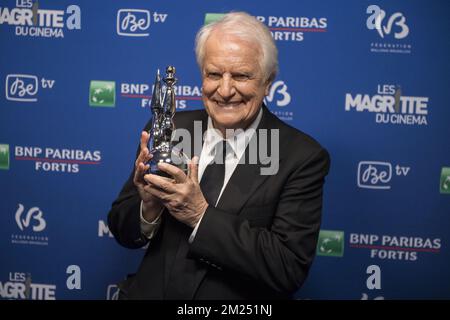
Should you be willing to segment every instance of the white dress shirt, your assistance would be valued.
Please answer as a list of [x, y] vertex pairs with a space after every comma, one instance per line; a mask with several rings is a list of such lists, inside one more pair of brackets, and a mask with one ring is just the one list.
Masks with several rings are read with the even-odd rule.
[[[223, 185], [215, 206], [217, 205], [226, 186], [244, 153], [247, 146], [250, 140], [255, 133], [262, 117], [263, 112], [261, 108], [256, 118], [246, 130], [237, 130], [233, 133], [227, 132], [227, 144], [225, 160], [225, 173]], [[208, 117], [207, 129], [199, 161], [198, 176], [200, 182], [207, 166], [215, 157], [217, 143], [222, 141], [223, 137], [219, 130], [215, 129], [212, 122], [212, 118]], [[149, 222], [144, 219], [142, 215], [142, 201], [140, 214], [141, 226], [141, 232], [150, 240], [155, 234], [160, 224], [160, 216], [162, 211], [153, 222]], [[190, 244], [194, 239], [195, 235], [201, 222], [201, 217], [189, 238]]]

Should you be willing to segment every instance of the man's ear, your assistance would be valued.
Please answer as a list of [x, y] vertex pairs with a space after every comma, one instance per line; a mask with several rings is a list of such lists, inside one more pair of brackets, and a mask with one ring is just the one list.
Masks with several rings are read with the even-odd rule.
[[265, 90], [265, 96], [268, 96], [270, 91], [270, 88], [272, 84], [273, 80], [274, 79], [270, 78], [266, 81], [265, 87], [266, 85]]
[[265, 89], [265, 95], [268, 96], [270, 91], [270, 88], [276, 76], [277, 75], [273, 73], [271, 74], [270, 75], [266, 81], [265, 86], [266, 86]]

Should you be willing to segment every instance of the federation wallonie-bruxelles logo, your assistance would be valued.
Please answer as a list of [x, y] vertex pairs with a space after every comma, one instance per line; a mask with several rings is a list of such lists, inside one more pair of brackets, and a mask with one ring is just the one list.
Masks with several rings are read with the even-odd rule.
[[446, 194], [450, 194], [450, 167], [443, 167], [441, 171], [440, 186], [440, 193]]
[[9, 170], [9, 145], [7, 144], [0, 144], [0, 169], [7, 170]]
[[402, 12], [387, 12], [377, 5], [368, 5], [366, 12], [368, 15], [366, 22], [366, 26], [368, 30], [375, 30], [378, 35], [377, 41], [371, 42], [370, 47], [370, 51], [374, 53], [410, 54], [412, 51], [412, 45], [406, 41], [410, 31], [409, 23], [406, 17]]
[[19, 203], [15, 215], [15, 221], [17, 225], [21, 232], [17, 234], [11, 234], [11, 244], [32, 245], [47, 246], [49, 243], [49, 236], [40, 234], [40, 233], [46, 229], [47, 223], [44, 217], [44, 213], [40, 208], [36, 206], [29, 208], [24, 206], [23, 204]]
[[317, 247], [317, 255], [323, 256], [342, 257], [344, 253], [344, 231], [324, 230], [320, 230], [319, 237]]
[[93, 107], [115, 107], [115, 81], [103, 81], [91, 80], [90, 84], [89, 105]]

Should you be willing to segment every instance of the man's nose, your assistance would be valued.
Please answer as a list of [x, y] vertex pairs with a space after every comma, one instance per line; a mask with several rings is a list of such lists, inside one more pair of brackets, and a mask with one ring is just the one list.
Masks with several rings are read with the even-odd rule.
[[221, 80], [219, 84], [218, 90], [217, 90], [220, 96], [225, 100], [231, 99], [230, 98], [234, 95], [236, 91], [234, 86], [234, 82], [232, 78], [228, 75], [224, 75]]

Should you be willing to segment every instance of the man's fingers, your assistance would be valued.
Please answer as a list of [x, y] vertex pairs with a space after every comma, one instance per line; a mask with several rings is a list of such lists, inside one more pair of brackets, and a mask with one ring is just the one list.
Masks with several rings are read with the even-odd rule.
[[141, 150], [137, 158], [136, 157], [135, 165], [136, 167], [140, 164], [139, 163], [143, 162], [146, 155], [146, 150], [144, 149], [145, 150]]
[[135, 164], [136, 168], [140, 162], [144, 162], [145, 164], [150, 159], [149, 156], [151, 155], [147, 147], [149, 138], [149, 134], [147, 132], [143, 131], [142, 131], [141, 135], [140, 144], [140, 152], [136, 160]]
[[193, 182], [197, 184], [199, 183], [198, 176], [199, 157], [198, 156], [194, 156], [189, 164], [189, 176]]
[[152, 174], [147, 174], [144, 176], [144, 180], [148, 182], [152, 187], [155, 187], [166, 193], [174, 193], [176, 190], [174, 183], [172, 179], [167, 178]]
[[147, 164], [149, 161], [153, 156], [149, 151], [147, 147], [150, 135], [146, 131], [142, 131], [141, 135], [140, 144], [140, 152], [135, 162], [135, 168], [134, 182], [137, 183], [141, 183], [139, 184], [145, 183], [144, 177], [143, 177], [146, 172], [149, 168], [150, 166]]
[[135, 183], [143, 183], [145, 182], [144, 177], [143, 179], [145, 173], [149, 168], [151, 166], [147, 165], [145, 165], [142, 162], [138, 164], [135, 171], [134, 180]]
[[187, 177], [185, 173], [180, 169], [172, 165], [165, 163], [159, 163], [158, 166], [159, 169], [164, 172], [167, 173], [173, 177], [177, 183], [183, 183], [186, 181]]
[[143, 182], [143, 176], [150, 166], [149, 167], [148, 163], [153, 156], [148, 150], [146, 147], [145, 149], [141, 151], [138, 157], [135, 162], [135, 180], [137, 180], [141, 182]]
[[138, 171], [140, 172], [144, 170], [146, 170], [142, 168], [142, 166], [146, 167], [148, 166], [148, 162], [153, 156], [153, 155], [149, 153], [144, 151], [143, 153], [142, 151], [136, 160], [135, 165], [136, 169], [136, 173]]
[[144, 188], [145, 191], [149, 193], [153, 196], [163, 201], [167, 201], [169, 199], [170, 195], [171, 194], [166, 193], [158, 188], [150, 185], [146, 185]]
[[149, 153], [148, 149], [144, 149], [139, 155], [137, 161], [136, 160], [136, 165], [139, 165], [137, 164], [142, 163], [146, 165], [153, 156], [151, 153]]
[[142, 131], [141, 136], [140, 143], [140, 147], [141, 151], [146, 148], [147, 148], [149, 139], [150, 136], [148, 132], [144, 131]]
[[145, 165], [145, 164], [141, 162], [142, 163], [139, 163], [137, 170], [139, 175], [143, 177], [145, 173], [149, 168], [150, 167], [149, 165]]

